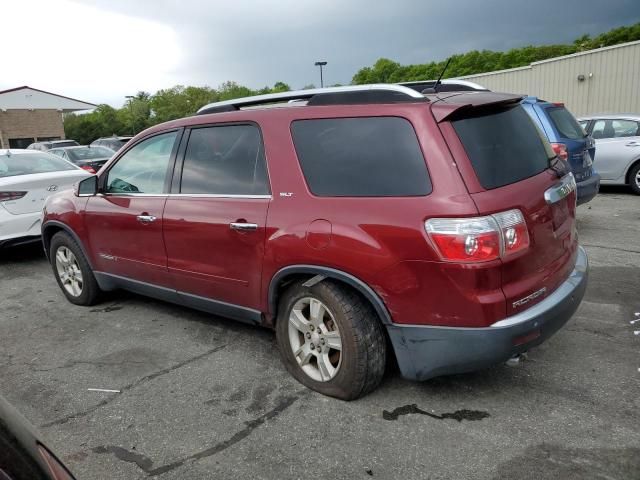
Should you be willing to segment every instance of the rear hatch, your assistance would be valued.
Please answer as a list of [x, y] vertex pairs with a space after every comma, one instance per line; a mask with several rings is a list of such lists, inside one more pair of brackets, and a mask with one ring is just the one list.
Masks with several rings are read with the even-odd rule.
[[577, 183], [590, 178], [593, 170], [592, 166], [595, 153], [595, 143], [592, 138], [588, 136], [571, 113], [565, 108], [563, 104], [555, 103], [548, 103], [540, 106], [546, 113], [560, 143], [565, 144], [569, 161]]
[[553, 292], [569, 275], [574, 266], [577, 252], [577, 237], [575, 227], [576, 197], [575, 183], [570, 172], [560, 170], [563, 165], [554, 161], [555, 154], [544, 136], [516, 100], [491, 104], [467, 106], [441, 116], [441, 128], [453, 154], [469, 191], [481, 215], [490, 215], [517, 209], [523, 214], [529, 239], [529, 246], [510, 255], [504, 248], [500, 264], [503, 291], [507, 301], [506, 315], [512, 315], [535, 304]]

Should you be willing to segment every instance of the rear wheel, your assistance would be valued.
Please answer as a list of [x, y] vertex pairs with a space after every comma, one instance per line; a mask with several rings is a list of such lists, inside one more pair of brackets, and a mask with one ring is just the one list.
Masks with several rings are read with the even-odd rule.
[[69, 301], [75, 304], [88, 306], [97, 303], [101, 292], [89, 265], [81, 249], [70, 235], [65, 232], [58, 232], [52, 237], [50, 245], [50, 259], [54, 273], [59, 286]]
[[630, 185], [632, 190], [636, 195], [640, 195], [640, 162], [633, 166], [629, 174]]
[[299, 285], [292, 286], [283, 295], [280, 302], [276, 330], [278, 345], [286, 368], [300, 383], [323, 394], [346, 400], [352, 400], [362, 396], [375, 389], [382, 379], [386, 364], [386, 343], [383, 328], [373, 308], [353, 290], [341, 284], [326, 280], [309, 288]]

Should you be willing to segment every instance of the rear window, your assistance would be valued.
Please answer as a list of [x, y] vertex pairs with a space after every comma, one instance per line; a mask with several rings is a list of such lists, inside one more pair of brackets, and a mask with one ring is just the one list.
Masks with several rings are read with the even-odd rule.
[[33, 153], [24, 153], [12, 155], [0, 155], [0, 178], [23, 175], [61, 171], [72, 170], [77, 169], [72, 164], [56, 156], [46, 153], [35, 152]]
[[414, 129], [407, 119], [395, 117], [353, 118], [301, 120], [293, 122], [291, 129], [296, 151], [309, 188], [315, 196], [340, 197], [350, 196], [359, 197], [422, 196], [431, 193], [431, 184], [424, 158], [420, 149]]
[[89, 160], [99, 158], [110, 158], [115, 152], [108, 148], [100, 146], [95, 146], [91, 147], [81, 148], [67, 150], [68, 155], [72, 160], [77, 161]]
[[51, 146], [53, 146], [57, 148], [61, 147], [74, 146], [79, 146], [79, 144], [75, 141], [72, 140], [68, 141], [55, 141], [57, 142], [51, 144]]
[[550, 160], [553, 155], [551, 150], [547, 148], [541, 133], [521, 106], [506, 109], [496, 110], [481, 113], [452, 122], [455, 129], [464, 147], [481, 184], [486, 189], [493, 189], [520, 181], [538, 174], [548, 168]]
[[560, 135], [565, 138], [577, 140], [577, 139], [581, 139], [586, 136], [583, 129], [571, 113], [563, 107], [550, 107], [546, 109], [552, 122]]

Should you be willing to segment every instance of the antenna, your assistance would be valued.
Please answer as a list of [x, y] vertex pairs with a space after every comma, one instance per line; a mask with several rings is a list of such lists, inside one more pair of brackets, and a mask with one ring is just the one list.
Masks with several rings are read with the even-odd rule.
[[452, 58], [453, 57], [449, 57], [444, 67], [434, 85], [422, 91], [422, 93], [437, 93], [438, 87], [438, 85], [442, 83], [441, 82], [443, 76], [449, 65]]

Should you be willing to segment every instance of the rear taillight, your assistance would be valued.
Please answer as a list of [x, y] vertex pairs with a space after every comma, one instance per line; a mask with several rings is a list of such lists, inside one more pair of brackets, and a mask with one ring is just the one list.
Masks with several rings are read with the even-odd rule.
[[483, 217], [467, 218], [436, 218], [430, 219], [425, 222], [426, 231], [443, 260], [455, 262], [481, 262], [494, 260], [507, 257], [525, 249], [529, 247], [529, 236], [525, 220], [521, 212], [515, 209]]
[[555, 154], [562, 160], [567, 161], [568, 159], [568, 154], [566, 145], [561, 143], [551, 143], [551, 146]]
[[0, 191], [0, 202], [8, 201], [17, 200], [24, 197], [28, 192], [24, 191]]
[[84, 170], [90, 172], [88, 173], [95, 174], [96, 172], [96, 170], [92, 167], [88, 165], [84, 165], [79, 167]]
[[64, 466], [58, 461], [56, 457], [49, 452], [46, 448], [41, 445], [38, 445], [38, 449], [40, 453], [47, 465], [50, 471], [51, 475], [54, 480], [74, 480], [74, 478]]

